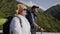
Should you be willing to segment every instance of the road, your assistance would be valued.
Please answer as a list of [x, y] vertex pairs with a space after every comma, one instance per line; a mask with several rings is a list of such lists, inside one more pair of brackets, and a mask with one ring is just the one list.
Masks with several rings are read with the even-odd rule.
[[[41, 32], [43, 33], [39, 32], [36, 32], [36, 34], [60, 34], [60, 33], [56, 33], [46, 32]], [[4, 33], [2, 32], [4, 31], [0, 30], [0, 34]]]

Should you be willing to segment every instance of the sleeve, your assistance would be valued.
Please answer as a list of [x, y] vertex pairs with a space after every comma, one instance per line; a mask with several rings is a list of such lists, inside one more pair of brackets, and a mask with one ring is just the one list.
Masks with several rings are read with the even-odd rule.
[[35, 23], [34, 15], [31, 13], [32, 22]]
[[11, 22], [10, 27], [10, 34], [22, 34], [22, 29], [21, 28], [19, 19], [16, 17], [14, 17]]

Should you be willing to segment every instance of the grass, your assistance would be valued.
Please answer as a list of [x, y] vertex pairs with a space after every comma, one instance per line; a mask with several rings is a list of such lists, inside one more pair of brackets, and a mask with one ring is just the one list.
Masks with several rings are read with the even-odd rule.
[[4, 23], [5, 23], [7, 19], [3, 18], [0, 18], [0, 30], [4, 29], [2, 28]]

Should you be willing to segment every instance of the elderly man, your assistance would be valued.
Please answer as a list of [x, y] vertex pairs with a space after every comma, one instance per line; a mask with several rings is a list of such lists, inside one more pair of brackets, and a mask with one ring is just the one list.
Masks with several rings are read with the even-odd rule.
[[39, 29], [41, 30], [39, 31], [44, 31], [43, 28], [42, 28], [36, 24], [37, 20], [37, 16], [38, 10], [39, 7], [38, 7], [34, 5], [33, 7], [32, 5], [32, 11], [31, 12], [27, 12], [27, 18], [31, 25], [31, 32], [32, 34], [36, 34], [36, 28]]

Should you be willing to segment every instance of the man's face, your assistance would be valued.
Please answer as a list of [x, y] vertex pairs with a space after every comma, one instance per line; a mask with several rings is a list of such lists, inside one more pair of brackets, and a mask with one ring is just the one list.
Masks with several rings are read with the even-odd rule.
[[33, 11], [37, 13], [38, 13], [38, 8], [34, 8]]

